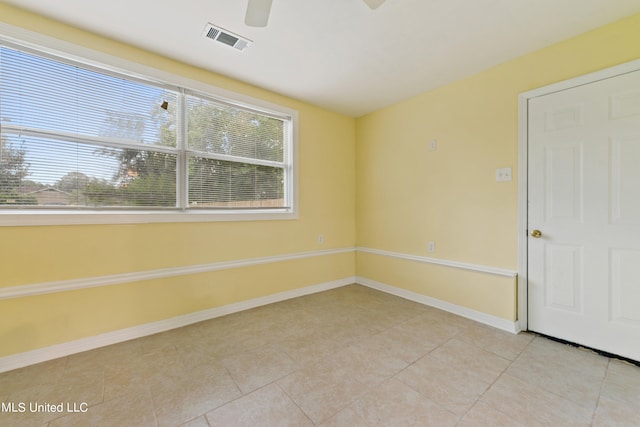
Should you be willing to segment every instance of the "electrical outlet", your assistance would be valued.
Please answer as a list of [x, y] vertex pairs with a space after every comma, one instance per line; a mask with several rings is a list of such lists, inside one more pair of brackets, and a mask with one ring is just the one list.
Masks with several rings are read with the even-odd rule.
[[436, 139], [432, 139], [429, 143], [429, 151], [436, 151], [437, 149], [437, 141]]
[[428, 252], [435, 252], [435, 242], [433, 241], [429, 241], [427, 244], [427, 248]]
[[325, 240], [325, 238], [323, 234], [319, 234], [317, 238], [318, 245], [323, 245]]

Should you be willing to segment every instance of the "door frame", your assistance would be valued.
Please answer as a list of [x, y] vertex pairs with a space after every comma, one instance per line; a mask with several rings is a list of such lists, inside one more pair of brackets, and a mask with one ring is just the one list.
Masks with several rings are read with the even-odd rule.
[[528, 107], [530, 99], [569, 89], [640, 70], [640, 58], [632, 61], [594, 72], [565, 80], [519, 94], [518, 99], [518, 269], [517, 292], [517, 325], [520, 331], [528, 330], [528, 225]]

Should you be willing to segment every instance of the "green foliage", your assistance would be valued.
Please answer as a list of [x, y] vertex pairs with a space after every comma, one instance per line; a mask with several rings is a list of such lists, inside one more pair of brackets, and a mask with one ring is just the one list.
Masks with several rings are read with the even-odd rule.
[[[241, 207], [255, 201], [284, 198], [284, 172], [282, 168], [256, 165], [243, 162], [242, 158], [278, 162], [283, 162], [285, 144], [282, 120], [189, 96], [187, 100], [188, 192], [189, 206], [222, 206], [226, 203], [239, 203]], [[117, 160], [117, 171], [111, 179], [101, 179], [76, 171], [70, 171], [56, 182], [53, 188], [66, 194], [71, 204], [81, 206], [105, 206], [176, 207], [176, 183], [177, 154], [155, 151], [153, 147], [177, 147], [176, 102], [169, 103], [168, 109], [161, 108], [160, 100], [152, 110], [148, 123], [141, 117], [120, 112], [110, 112], [100, 131], [102, 136], [140, 142], [141, 149], [98, 148], [94, 153]], [[4, 139], [0, 145], [0, 204], [32, 205], [38, 203], [33, 193], [51, 186], [25, 180], [29, 166], [25, 161], [25, 150], [10, 144]], [[150, 126], [157, 129], [157, 140], [146, 143], [142, 139], [143, 131]]]
[[28, 165], [25, 161], [25, 150], [21, 147], [16, 147], [4, 137], [0, 139], [0, 196], [5, 195], [7, 199], [18, 199], [19, 189], [25, 176], [28, 174]]
[[128, 206], [162, 206], [171, 207], [176, 205], [176, 155], [149, 151], [137, 151], [133, 157], [128, 149], [127, 154], [121, 158], [121, 174], [126, 168], [126, 176], [120, 176], [121, 186], [120, 191]]
[[[281, 168], [261, 166], [204, 157], [208, 154], [261, 159], [271, 161], [282, 161], [284, 154], [284, 137], [282, 121], [246, 111], [219, 105], [190, 96], [187, 105], [187, 141], [189, 150], [194, 154], [190, 155], [188, 163], [189, 183], [189, 201], [192, 206], [223, 202], [251, 201], [282, 198], [284, 191], [284, 173]], [[119, 203], [130, 206], [176, 206], [176, 155], [151, 151], [127, 149], [123, 151], [110, 151], [119, 160], [119, 170], [115, 180], [120, 183], [120, 187], [111, 189], [111, 193], [90, 193], [89, 198], [94, 203]], [[176, 128], [174, 107], [171, 103], [167, 112], [157, 107], [152, 115], [159, 123], [159, 145], [176, 147]], [[202, 152], [203, 156], [198, 156], [193, 152]], [[115, 131], [110, 134], [127, 134]]]
[[188, 145], [191, 150], [215, 154], [220, 154], [274, 161], [282, 161], [284, 146], [282, 121], [258, 114], [225, 106], [219, 106], [208, 101], [191, 98], [188, 104]]
[[255, 200], [278, 199], [284, 197], [282, 184], [284, 178], [282, 169], [220, 160], [194, 157], [189, 163], [189, 200], [198, 204], [216, 202], [248, 201]]
[[[115, 158], [118, 162], [118, 170], [112, 182], [101, 180], [93, 180], [89, 182], [83, 192], [90, 206], [147, 206], [152, 207], [159, 206], [176, 207], [176, 154], [147, 150], [125, 149], [105, 149], [98, 151], [102, 155]], [[111, 114], [110, 119], [105, 123], [104, 136], [139, 140], [144, 126], [138, 117], [129, 118], [122, 114], [117, 115]], [[158, 145], [176, 147], [175, 120], [175, 106], [171, 103], [168, 112], [156, 106], [152, 114], [153, 121], [158, 127]]]
[[[188, 149], [208, 154], [215, 154], [282, 162], [284, 154], [284, 135], [282, 121], [251, 112], [218, 105], [191, 97], [188, 106]], [[284, 191], [284, 174], [282, 168], [262, 166], [239, 162], [234, 162], [194, 155], [189, 158], [189, 200], [191, 204], [198, 204], [218, 202], [251, 201], [282, 198]]]
[[88, 176], [79, 172], [69, 172], [60, 179], [56, 183], [55, 187], [60, 190], [69, 193], [85, 188], [92, 179]]
[[0, 192], [0, 205], [37, 205], [37, 200], [34, 196], [28, 195], [21, 195], [16, 192], [6, 193]]

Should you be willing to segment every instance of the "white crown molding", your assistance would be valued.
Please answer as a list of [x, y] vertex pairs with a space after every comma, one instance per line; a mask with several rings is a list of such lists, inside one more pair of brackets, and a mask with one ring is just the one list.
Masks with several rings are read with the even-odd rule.
[[356, 283], [387, 293], [425, 305], [440, 309], [475, 321], [492, 327], [512, 333], [516, 334], [521, 331], [517, 322], [511, 321], [475, 310], [430, 297], [400, 288], [379, 282], [359, 276], [356, 276]]
[[189, 266], [168, 268], [128, 273], [49, 282], [0, 288], [0, 300], [27, 297], [51, 293], [76, 290], [156, 279], [203, 273], [229, 269], [302, 259], [307, 258], [353, 252], [353, 247], [343, 248], [314, 251], [236, 260]]
[[102, 334], [64, 343], [0, 358], [0, 373], [74, 354], [154, 334], [246, 310], [290, 299], [349, 285], [355, 283], [355, 277], [347, 277], [336, 281], [327, 282], [227, 305], [171, 318]]
[[355, 251], [400, 259], [444, 266], [459, 269], [473, 271], [500, 276], [509, 277], [517, 277], [517, 272], [515, 271], [487, 266], [466, 263], [442, 259], [432, 258], [395, 252], [363, 247], [357, 247]]

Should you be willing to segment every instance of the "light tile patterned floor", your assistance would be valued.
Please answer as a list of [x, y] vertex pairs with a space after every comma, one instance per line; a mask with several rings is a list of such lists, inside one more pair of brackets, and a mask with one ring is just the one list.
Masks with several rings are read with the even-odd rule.
[[[511, 335], [450, 314], [357, 285], [352, 285], [219, 318], [175, 330], [0, 374], [0, 400], [5, 405], [0, 413], [0, 426], [226, 426], [455, 426], [459, 427], [506, 426], [640, 426], [640, 367], [528, 334]], [[65, 404], [87, 404], [86, 413], [31, 412], [29, 406], [33, 403]], [[18, 410], [20, 402], [27, 406], [22, 414], [6, 411], [12, 402]]]

